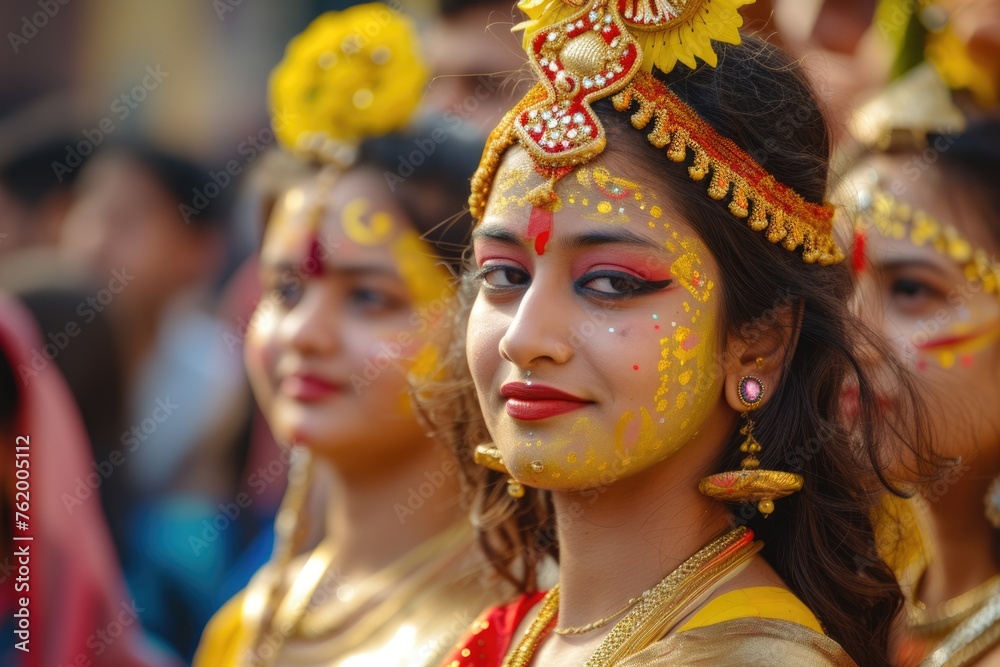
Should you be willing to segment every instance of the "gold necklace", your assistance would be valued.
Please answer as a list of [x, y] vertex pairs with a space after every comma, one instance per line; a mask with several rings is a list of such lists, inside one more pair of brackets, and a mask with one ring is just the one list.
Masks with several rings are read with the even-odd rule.
[[[248, 667], [267, 667], [275, 662], [282, 647], [289, 637], [293, 635], [301, 619], [305, 614], [313, 594], [334, 560], [337, 551], [331, 538], [327, 538], [315, 548], [292, 583], [288, 592], [280, 602], [277, 609], [272, 617], [266, 618], [266, 609], [262, 611], [263, 616], [253, 635], [249, 638], [246, 650], [242, 657], [242, 664]], [[280, 577], [280, 572], [276, 572], [273, 576]]]
[[940, 637], [950, 632], [985, 604], [995, 593], [1000, 592], [1000, 573], [969, 590], [929, 609], [918, 601], [907, 607], [907, 619], [910, 632], [920, 637], [933, 638]]
[[[315, 548], [281, 600], [273, 616], [269, 618], [263, 617], [248, 641], [242, 664], [248, 667], [267, 667], [274, 663], [288, 638], [298, 635], [313, 638], [334, 633], [350, 615], [313, 615], [315, 594], [322, 584], [333, 563], [337, 551], [331, 538], [327, 538]], [[385, 581], [385, 575], [405, 567], [409, 570], [418, 555], [424, 562], [430, 555], [451, 552], [457, 541], [469, 533], [466, 522], [461, 522], [432, 538], [377, 575], [380, 581]], [[363, 629], [370, 630], [381, 626], [386, 615], [380, 606], [362, 619]], [[400, 596], [405, 601], [414, 591], [412, 586], [398, 596], [394, 594], [387, 599], [399, 602]], [[372, 596], [362, 602], [367, 603], [380, 591], [374, 588]], [[352, 606], [351, 612], [357, 612], [363, 605]], [[416, 587], [428, 582], [421, 578]], [[278, 571], [274, 576], [281, 577]]]
[[[308, 607], [297, 630], [303, 637], [316, 638], [333, 635], [341, 631], [349, 620], [381, 594], [390, 593], [387, 600], [402, 604], [414, 593], [420, 590], [439, 569], [435, 566], [443, 556], [448, 561], [459, 545], [470, 536], [470, 525], [465, 521], [461, 521], [452, 527], [429, 539], [382, 570], [370, 576], [363, 582], [350, 600], [342, 604], [314, 605]], [[401, 590], [394, 590], [403, 580], [414, 579]], [[366, 612], [365, 617], [372, 615], [379, 617], [384, 615], [373, 609], [371, 613]], [[386, 601], [377, 606], [382, 607]]]
[[[762, 547], [762, 543], [753, 541], [753, 534], [744, 525], [715, 539], [684, 562], [659, 583], [639, 598], [631, 612], [614, 626], [588, 661], [585, 667], [607, 667], [660, 639], [685, 615], [690, 607], [703, 601], [713, 590], [740, 571]], [[559, 597], [558, 584], [545, 597], [539, 613], [518, 645], [504, 660], [503, 667], [527, 667], [546, 633], [556, 619]]]
[[541, 608], [519, 644], [503, 661], [502, 667], [524, 667], [530, 663], [547, 630], [555, 621], [559, 604], [559, 589], [557, 583], [546, 595], [543, 599]]
[[612, 620], [620, 616], [631, 609], [641, 598], [649, 594], [650, 589], [646, 589], [640, 596], [632, 598], [619, 610], [611, 614], [596, 621], [583, 626], [562, 628], [554, 628], [553, 632], [560, 635], [581, 635], [602, 627], [606, 625]]
[[920, 667], [962, 667], [970, 665], [1000, 641], [1000, 594], [988, 599], [976, 612], [972, 614], [944, 639], [921, 664]]

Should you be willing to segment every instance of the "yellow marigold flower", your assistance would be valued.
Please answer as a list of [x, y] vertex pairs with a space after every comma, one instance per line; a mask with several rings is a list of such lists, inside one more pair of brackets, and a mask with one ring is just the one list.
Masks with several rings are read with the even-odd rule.
[[343, 144], [355, 144], [367, 137], [384, 135], [405, 126], [420, 101], [428, 75], [427, 68], [421, 58], [415, 29], [411, 20], [380, 2], [354, 6], [339, 12], [327, 12], [316, 18], [306, 30], [289, 42], [283, 59], [271, 73], [269, 84], [271, 116], [277, 138], [287, 149], [298, 152], [313, 152], [330, 140]]
[[[623, 16], [643, 54], [643, 70], [650, 71], [654, 66], [665, 73], [671, 71], [678, 61], [693, 69], [699, 59], [714, 67], [717, 63], [717, 57], [712, 46], [713, 40], [737, 45], [741, 40], [739, 29], [742, 25], [742, 18], [738, 12], [738, 8], [755, 0], [638, 0], [615, 1], [623, 11]], [[524, 31], [523, 44], [526, 50], [530, 50], [530, 40], [538, 33], [582, 10], [583, 0], [519, 0], [518, 7], [529, 18], [513, 29]], [[639, 24], [631, 20], [632, 12], [640, 8], [649, 10], [662, 17], [671, 16], [656, 23]]]

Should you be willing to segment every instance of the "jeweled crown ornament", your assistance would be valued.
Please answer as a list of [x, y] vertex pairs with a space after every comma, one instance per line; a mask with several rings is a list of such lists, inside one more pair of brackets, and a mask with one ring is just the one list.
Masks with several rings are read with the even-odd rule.
[[514, 28], [525, 30], [525, 48], [538, 82], [492, 132], [473, 180], [469, 206], [473, 216], [481, 219], [502, 154], [515, 142], [521, 144], [546, 182], [527, 195], [526, 200], [533, 207], [528, 236], [548, 238], [554, 214], [560, 204], [553, 185], [575, 167], [599, 155], [606, 148], [606, 133], [591, 104], [610, 96], [619, 112], [638, 105], [631, 122], [639, 130], [653, 123], [648, 140], [675, 162], [686, 161], [689, 149], [694, 158], [688, 174], [696, 182], [710, 174], [708, 193], [714, 200], [731, 196], [729, 208], [736, 217], [747, 218], [750, 226], [791, 251], [801, 247], [804, 261], [830, 265], [844, 258], [832, 235], [833, 207], [807, 202], [800, 195], [777, 181], [732, 141], [720, 135], [652, 73], [653, 67], [668, 73], [679, 61], [694, 69], [699, 58], [712, 67], [718, 61], [711, 42], [739, 43], [742, 21], [737, 8], [754, 0], [521, 0], [519, 6], [531, 19]]
[[609, 9], [607, 0], [597, 0], [575, 20], [539, 33], [531, 41], [531, 64], [542, 81], [547, 81], [550, 94], [545, 100], [522, 111], [515, 120], [515, 131], [521, 144], [529, 149], [538, 165], [558, 168], [585, 162], [602, 151], [606, 142], [603, 128], [589, 104], [618, 91], [631, 80], [640, 64], [638, 47], [619, 14]]

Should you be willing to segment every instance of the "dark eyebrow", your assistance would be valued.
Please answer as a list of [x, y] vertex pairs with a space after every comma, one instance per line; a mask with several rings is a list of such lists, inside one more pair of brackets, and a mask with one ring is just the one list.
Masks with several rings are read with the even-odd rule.
[[[874, 265], [879, 269], [885, 271], [897, 270], [907, 268], [922, 268], [934, 271], [940, 274], [947, 274], [950, 267], [943, 266], [942, 264], [928, 259], [918, 258], [902, 258], [887, 260]], [[955, 264], [949, 260], [949, 261], [950, 266]], [[958, 268], [956, 264], [954, 268]]]
[[[626, 244], [643, 246], [663, 252], [665, 247], [651, 239], [622, 228], [617, 228], [608, 231], [592, 232], [567, 238], [554, 237], [554, 241], [571, 248], [585, 248], [609, 244]], [[528, 241], [509, 231], [497, 226], [481, 225], [472, 231], [472, 241], [487, 238], [509, 245], [528, 245]]]
[[479, 225], [472, 231], [471, 238], [473, 241], [486, 238], [494, 240], [510, 245], [520, 245], [524, 243], [524, 240], [520, 238], [515, 234], [497, 226], [483, 225]]
[[660, 251], [664, 250], [663, 246], [655, 241], [646, 237], [621, 228], [617, 228], [606, 232], [597, 232], [580, 235], [568, 239], [567, 245], [571, 247], [590, 247], [615, 243], [621, 243], [644, 246]]

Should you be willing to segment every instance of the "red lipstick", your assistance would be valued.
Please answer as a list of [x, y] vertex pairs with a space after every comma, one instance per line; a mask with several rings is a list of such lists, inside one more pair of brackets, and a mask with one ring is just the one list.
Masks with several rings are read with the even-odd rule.
[[501, 396], [507, 399], [505, 406], [507, 414], [516, 419], [527, 421], [539, 420], [567, 413], [592, 404], [590, 401], [545, 385], [531, 384], [520, 382], [511, 382], [503, 385], [500, 391]]
[[279, 391], [284, 395], [302, 402], [315, 402], [323, 400], [333, 394], [341, 393], [344, 389], [344, 385], [330, 381], [312, 374], [294, 374], [284, 378], [280, 384]]

